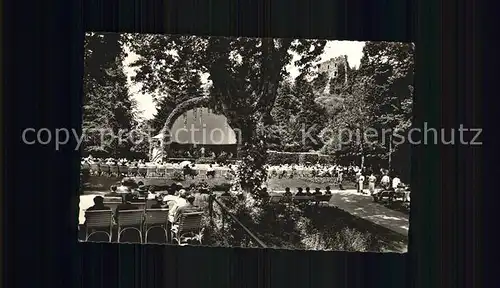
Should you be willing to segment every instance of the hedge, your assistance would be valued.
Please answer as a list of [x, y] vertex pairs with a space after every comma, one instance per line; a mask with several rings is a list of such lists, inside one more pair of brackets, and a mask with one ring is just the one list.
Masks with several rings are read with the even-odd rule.
[[[335, 158], [329, 155], [324, 155], [312, 153], [289, 152], [267, 151], [267, 164], [271, 165], [290, 164], [318, 164], [316, 163], [325, 164], [332, 164]], [[196, 159], [192, 158], [186, 158], [174, 159], [177, 160], [188, 160], [193, 161], [198, 164], [214, 164], [221, 159], [216, 159], [205, 157]], [[224, 161], [227, 163], [234, 163], [237, 161], [234, 159]]]
[[312, 153], [302, 153], [298, 152], [296, 153], [290, 152], [286, 152], [268, 151], [268, 157], [267, 162], [269, 165], [292, 164], [315, 164], [319, 163], [324, 164], [328, 164], [333, 163], [333, 157], [329, 155], [324, 155]]

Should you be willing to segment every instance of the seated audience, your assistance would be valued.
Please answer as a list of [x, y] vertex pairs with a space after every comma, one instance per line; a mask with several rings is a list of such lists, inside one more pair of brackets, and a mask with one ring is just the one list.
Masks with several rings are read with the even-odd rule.
[[126, 183], [125, 179], [119, 184], [121, 185], [117, 187], [116, 192], [116, 193], [121, 194], [127, 194], [131, 192], [130, 188], [127, 185], [126, 187]]
[[183, 189], [182, 188], [179, 192], [180, 196], [173, 196], [171, 201], [167, 202], [167, 203], [169, 207], [169, 214], [168, 218], [171, 223], [174, 223], [176, 212], [178, 208], [184, 206], [187, 202], [186, 197], [187, 199], [188, 193]]
[[297, 194], [296, 192], [295, 196], [305, 196], [305, 193], [304, 195], [302, 187], [298, 187], [297, 190]]
[[102, 211], [111, 210], [111, 208], [104, 205], [104, 198], [101, 196], [97, 196], [93, 198], [94, 205], [88, 208], [86, 211]]
[[305, 192], [306, 195], [309, 196], [313, 194], [310, 192], [310, 187], [306, 187]]
[[172, 222], [173, 223], [177, 223], [182, 215], [182, 214], [199, 211], [199, 207], [195, 205], [194, 204], [195, 196], [191, 194], [186, 194], [186, 193], [182, 195], [186, 200], [185, 204], [181, 205], [178, 206], [174, 214], [174, 218]]
[[132, 204], [132, 202], [134, 199], [134, 198], [132, 194], [126, 194], [122, 199], [123, 203], [117, 206], [115, 215], [115, 219], [118, 219], [118, 216], [120, 211], [133, 210], [139, 209], [138, 206]]
[[290, 193], [290, 189], [291, 188], [287, 187], [286, 186], [284, 196], [292, 196], [291, 191]]
[[267, 190], [267, 187], [262, 187], [259, 191], [261, 197], [269, 197], [269, 194]]
[[331, 195], [331, 191], [330, 188], [331, 190], [330, 186], [327, 186], [325, 191], [325, 195]]
[[165, 204], [163, 203], [163, 199], [159, 198], [156, 198], [156, 200], [157, 202], [151, 206], [151, 209], [160, 209], [165, 208]]
[[209, 166], [207, 170], [207, 174], [206, 172], [207, 177], [214, 178], [215, 176], [215, 171], [212, 165], [213, 164], [209, 164]]
[[315, 190], [314, 195], [317, 196], [322, 195], [322, 193], [320, 189], [321, 188], [315, 188]]
[[156, 199], [158, 195], [156, 192], [156, 187], [152, 185], [150, 186], [149, 186], [147, 194], [147, 199], [149, 200]]

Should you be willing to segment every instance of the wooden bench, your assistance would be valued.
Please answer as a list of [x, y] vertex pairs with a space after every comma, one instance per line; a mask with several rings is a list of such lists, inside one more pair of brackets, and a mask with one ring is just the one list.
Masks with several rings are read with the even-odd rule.
[[330, 201], [332, 197], [331, 193], [330, 195], [326, 194], [325, 195], [321, 195], [315, 196], [316, 203], [319, 204], [324, 205], [325, 203], [327, 207], [328, 206]]

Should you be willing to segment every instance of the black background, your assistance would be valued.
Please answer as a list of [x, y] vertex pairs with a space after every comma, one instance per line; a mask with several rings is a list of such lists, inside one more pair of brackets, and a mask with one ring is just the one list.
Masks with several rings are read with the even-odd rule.
[[266, 1], [212, 1], [205, 0], [153, 1], [78, 1], [61, 0], [57, 1], [8, 1], [3, 12], [4, 26], [3, 115], [3, 203], [4, 287], [208, 287], [449, 287], [470, 287], [473, 282], [481, 281], [479, 271], [482, 254], [480, 246], [482, 179], [482, 149], [454, 146], [418, 146], [412, 150], [412, 205], [409, 253], [405, 255], [331, 252], [226, 249], [218, 248], [76, 243], [76, 235], [79, 152], [72, 150], [76, 143], [70, 143], [57, 152], [52, 146], [22, 145], [21, 133], [24, 128], [81, 128], [83, 54], [84, 31], [175, 33], [222, 36], [261, 36], [323, 38], [342, 40], [384, 40], [417, 42], [416, 70], [415, 125], [421, 127], [425, 120], [431, 127], [482, 127], [482, 73], [480, 69], [482, 51], [477, 2], [463, 3], [452, 1], [424, 0], [416, 4], [407, 0], [347, 1], [280, 0]]

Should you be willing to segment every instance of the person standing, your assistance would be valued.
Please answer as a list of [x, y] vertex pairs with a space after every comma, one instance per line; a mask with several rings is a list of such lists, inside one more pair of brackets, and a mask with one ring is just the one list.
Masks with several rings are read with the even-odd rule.
[[358, 175], [357, 180], [358, 178], [358, 192], [360, 193], [364, 193], [363, 190], [363, 186], [365, 179], [365, 175], [364, 177], [360, 171], [356, 174]]
[[390, 178], [387, 173], [385, 173], [381, 180], [381, 184], [382, 188], [387, 190], [388, 189], [390, 188]]
[[373, 195], [375, 192], [375, 188], [376, 178], [372, 172], [368, 179], [369, 185], [369, 190], [371, 195]]
[[395, 191], [398, 188], [401, 182], [400, 178], [397, 175], [393, 178], [392, 183], [392, 187]]

